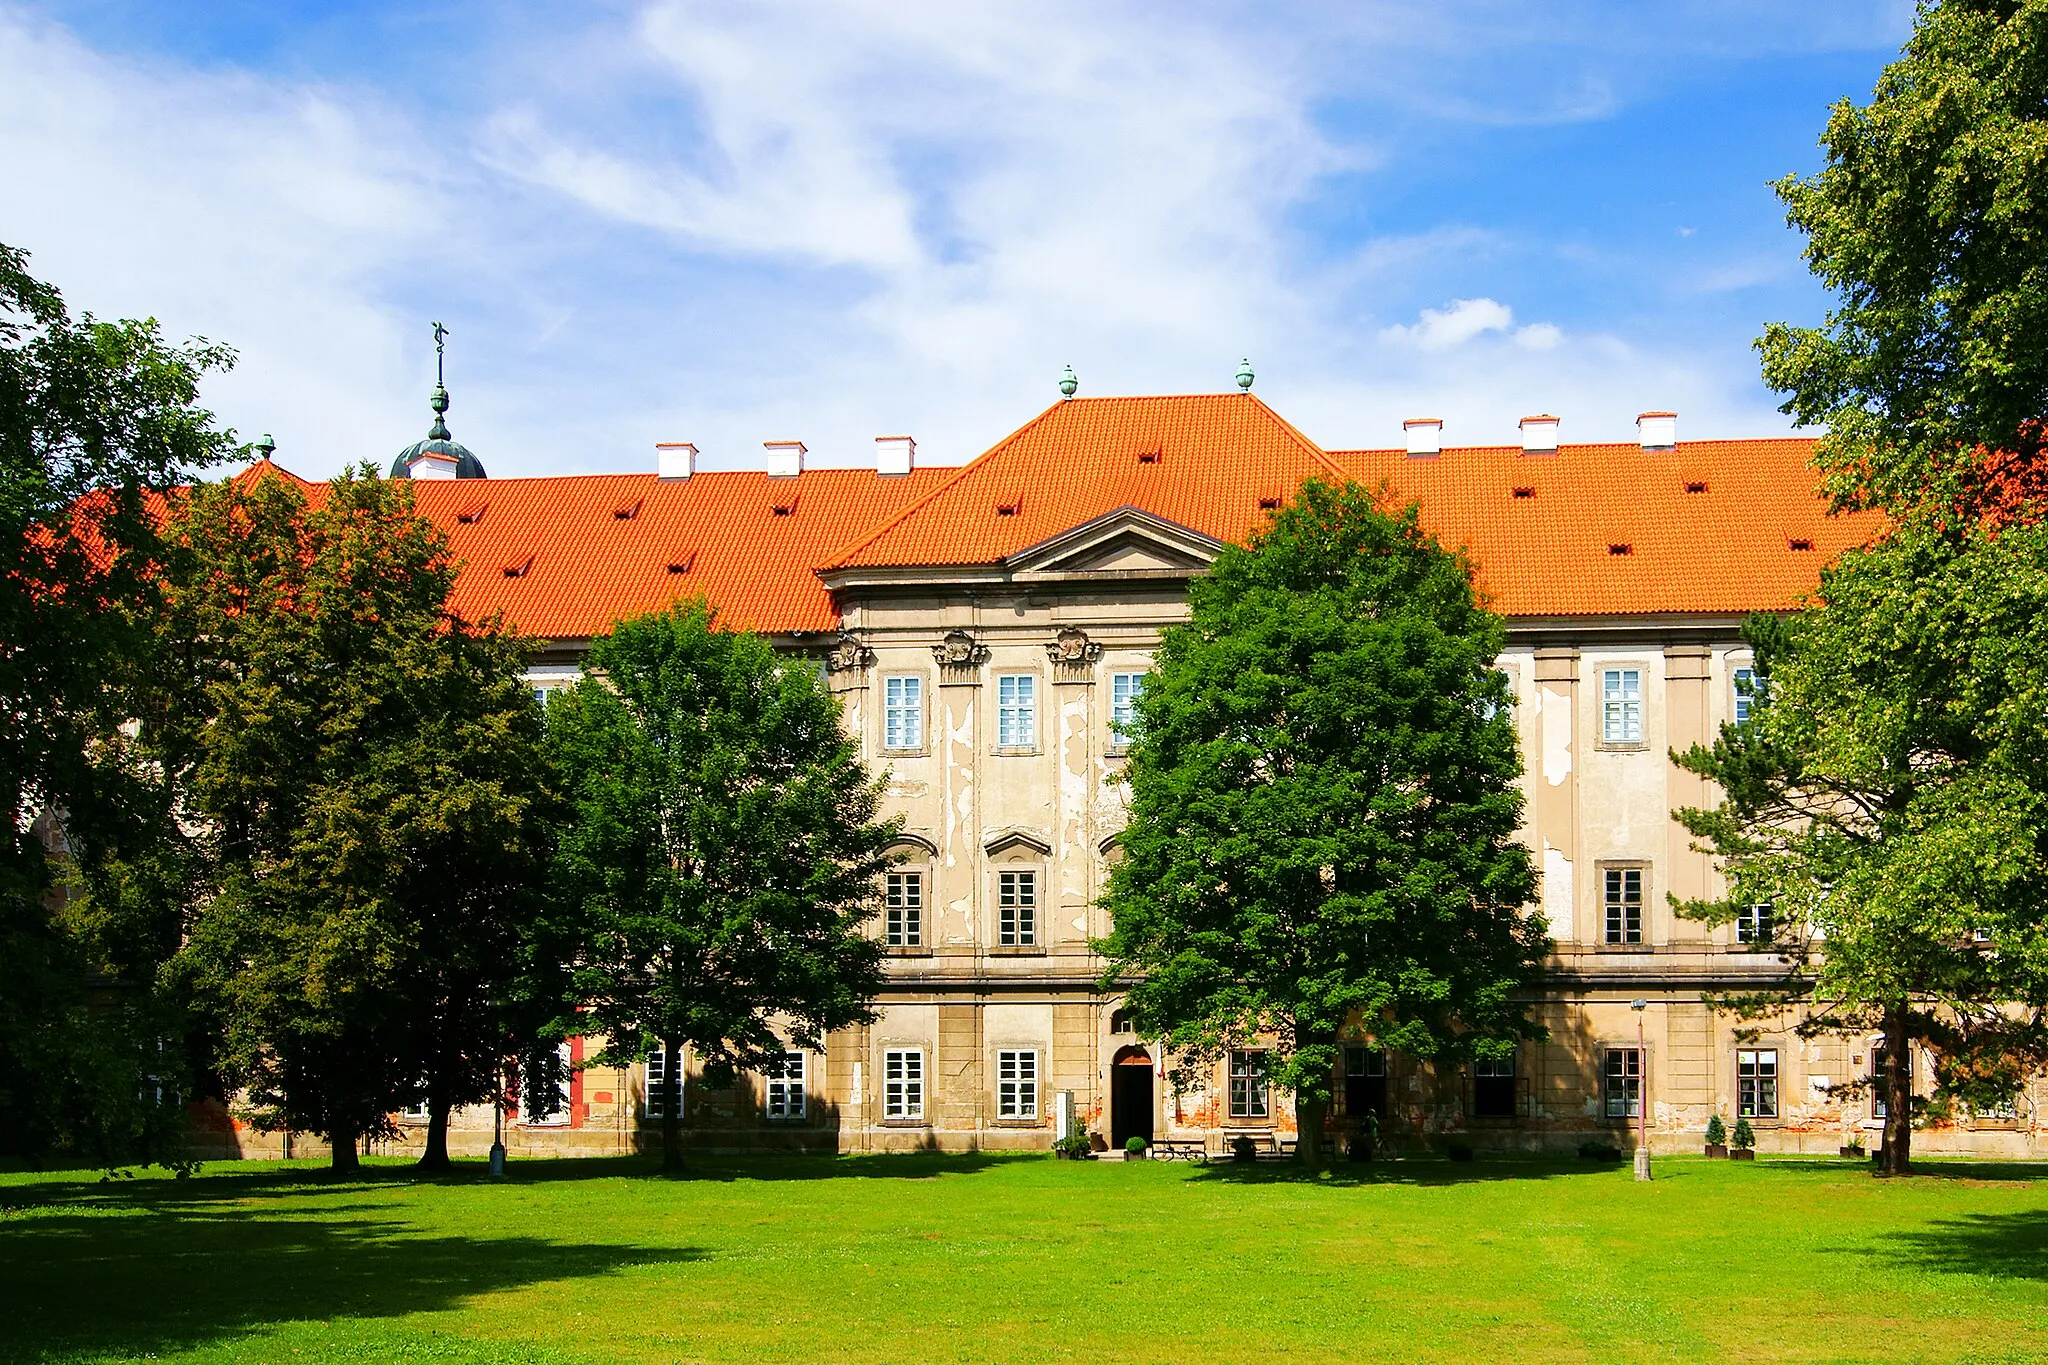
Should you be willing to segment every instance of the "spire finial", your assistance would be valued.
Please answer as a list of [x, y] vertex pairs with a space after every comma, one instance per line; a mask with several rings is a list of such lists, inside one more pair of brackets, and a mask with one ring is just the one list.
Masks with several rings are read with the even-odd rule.
[[1235, 376], [1236, 382], [1241, 391], [1248, 392], [1253, 384], [1255, 377], [1249, 359], [1245, 358], [1241, 362], [1240, 368]]
[[252, 449], [263, 461], [269, 461], [272, 457], [276, 448], [276, 444], [272, 436], [268, 433], [263, 433], [258, 440], [253, 444]]
[[1078, 380], [1071, 365], [1066, 365], [1063, 370], [1058, 383], [1058, 388], [1064, 398], [1072, 398], [1078, 387]]
[[450, 404], [450, 399], [445, 386], [445, 340], [449, 333], [443, 324], [437, 321], [432, 324], [437, 353], [437, 383], [429, 402], [435, 416], [428, 434], [429, 439], [450, 440], [451, 436], [443, 417]]

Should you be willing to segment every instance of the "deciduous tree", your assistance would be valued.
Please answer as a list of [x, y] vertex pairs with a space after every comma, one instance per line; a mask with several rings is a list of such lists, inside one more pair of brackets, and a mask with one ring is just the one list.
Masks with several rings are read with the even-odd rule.
[[2004, 1103], [2048, 1053], [2048, 659], [2048, 529], [1940, 530], [1914, 523], [1827, 569], [1811, 608], [1790, 618], [1758, 617], [1748, 627], [1762, 684], [1745, 724], [1726, 726], [1715, 743], [1676, 757], [1726, 793], [1720, 806], [1675, 813], [1729, 873], [1728, 895], [1680, 909], [1711, 924], [1729, 921], [1751, 905], [1765, 907], [1786, 976], [1777, 988], [1733, 997], [1722, 1003], [1749, 1017], [1797, 1008], [1801, 1034], [1882, 1038], [1886, 1066], [1873, 1082], [1852, 1081], [1836, 1092], [1851, 1097], [1875, 1083], [1886, 1099], [1884, 1170], [1908, 1171], [1915, 1104], [1908, 1057], [1922, 1047], [1933, 1057], [1936, 1105]]
[[1296, 1092], [1303, 1157], [1315, 1162], [1342, 1038], [1352, 1034], [1424, 1059], [1510, 1056], [1519, 1042], [1543, 1036], [1526, 1005], [1548, 946], [1542, 928], [1524, 912], [1535, 882], [1528, 852], [1514, 839], [1523, 803], [1514, 782], [1521, 770], [1505, 676], [1494, 667], [1505, 624], [1477, 601], [1469, 564], [1420, 529], [1414, 507], [1390, 513], [1364, 488], [1311, 483], [1246, 546], [1227, 548], [1190, 590], [1190, 622], [1168, 631], [1138, 703], [1139, 731], [1129, 755], [1130, 816], [1105, 902], [1112, 916], [1104, 988], [1125, 985], [1137, 1023], [1167, 1040], [1184, 1074], [1230, 1050], [1274, 1039], [1270, 1078]]
[[547, 742], [572, 807], [556, 856], [558, 896], [580, 917], [579, 991], [588, 1025], [607, 1040], [594, 1062], [621, 1067], [641, 1060], [651, 1045], [664, 1049], [664, 1162], [680, 1166], [681, 1059], [688, 1047], [714, 1085], [779, 1062], [787, 1048], [820, 1049], [826, 1032], [873, 1018], [870, 1003], [880, 984], [880, 947], [864, 932], [898, 824], [878, 818], [880, 787], [840, 729], [838, 708], [809, 663], [781, 659], [760, 636], [718, 628], [708, 605], [695, 599], [668, 611], [622, 622], [590, 648], [585, 679], [553, 701]]

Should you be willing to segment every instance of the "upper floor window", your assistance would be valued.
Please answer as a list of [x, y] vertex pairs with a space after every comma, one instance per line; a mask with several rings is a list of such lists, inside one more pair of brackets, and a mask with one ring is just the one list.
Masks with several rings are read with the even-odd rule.
[[998, 709], [997, 744], [1001, 748], [1027, 749], [1034, 746], [1036, 734], [1035, 697], [1036, 676], [1029, 674], [1005, 674], [997, 677]]
[[921, 946], [922, 940], [923, 874], [914, 871], [886, 873], [885, 896], [885, 942], [892, 947]]
[[1738, 943], [1768, 943], [1773, 939], [1775, 932], [1773, 905], [1769, 902], [1761, 902], [1738, 907], [1736, 923], [1736, 939]]
[[1626, 868], [1606, 868], [1604, 876], [1605, 942], [1609, 944], [1629, 945], [1642, 943], [1643, 869], [1630, 867]]
[[884, 748], [891, 750], [916, 750], [923, 746], [923, 721], [922, 678], [918, 676], [891, 676], [884, 679]]
[[1636, 668], [1611, 668], [1603, 670], [1602, 692], [1603, 704], [1602, 737], [1604, 742], [1612, 744], [1637, 744], [1643, 742], [1643, 708], [1640, 670]]
[[1234, 1119], [1264, 1119], [1270, 1116], [1269, 1087], [1266, 1071], [1266, 1052], [1254, 1050], [1232, 1050], [1229, 1055], [1230, 1117]]
[[1113, 673], [1110, 678], [1111, 694], [1111, 742], [1118, 747], [1128, 746], [1133, 741], [1136, 722], [1136, 703], [1145, 675], [1141, 673]]
[[1748, 667], [1738, 667], [1733, 672], [1734, 687], [1733, 712], [1735, 723], [1742, 724], [1750, 718], [1752, 706], [1758, 695], [1758, 684], [1755, 669]]
[[1036, 944], [1036, 873], [1032, 871], [1001, 871], [998, 877], [998, 946], [1029, 946]]
[[801, 1052], [785, 1052], [779, 1062], [771, 1061], [766, 1072], [766, 1117], [773, 1119], [802, 1119], [806, 1113], [806, 1077], [805, 1054]]

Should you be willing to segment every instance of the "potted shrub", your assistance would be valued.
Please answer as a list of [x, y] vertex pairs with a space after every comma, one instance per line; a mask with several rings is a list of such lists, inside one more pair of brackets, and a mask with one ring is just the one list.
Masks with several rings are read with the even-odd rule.
[[1706, 1129], [1704, 1154], [1709, 1158], [1724, 1158], [1728, 1156], [1728, 1148], [1726, 1144], [1726, 1130], [1722, 1120], [1718, 1113], [1710, 1116]]
[[1095, 1155], [1090, 1136], [1077, 1122], [1067, 1135], [1055, 1141], [1052, 1148], [1056, 1158], [1068, 1160], [1093, 1160]]
[[1849, 1142], [1840, 1146], [1840, 1155], [1845, 1158], [1860, 1160], [1865, 1157], [1866, 1152], [1860, 1138], [1852, 1138]]
[[1125, 1143], [1126, 1160], [1136, 1160], [1145, 1158], [1149, 1144], [1145, 1137], [1137, 1135], [1132, 1135]]
[[1732, 1135], [1733, 1150], [1729, 1153], [1730, 1159], [1741, 1160], [1754, 1160], [1755, 1135], [1746, 1117], [1739, 1117]]

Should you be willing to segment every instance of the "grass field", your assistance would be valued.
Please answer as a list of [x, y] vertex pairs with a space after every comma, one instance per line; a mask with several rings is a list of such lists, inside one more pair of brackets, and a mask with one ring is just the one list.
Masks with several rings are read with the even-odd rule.
[[2048, 1169], [1945, 1164], [1913, 1180], [1879, 1181], [1843, 1162], [1666, 1160], [1648, 1187], [1622, 1169], [1559, 1163], [1402, 1164], [1308, 1181], [1280, 1169], [935, 1157], [702, 1161], [689, 1179], [661, 1179], [637, 1161], [526, 1162], [502, 1185], [471, 1172], [423, 1183], [402, 1166], [374, 1166], [364, 1181], [335, 1185], [313, 1168], [254, 1163], [213, 1166], [191, 1179], [0, 1175], [0, 1359], [79, 1361], [117, 1359], [497, 1361], [850, 1359], [854, 1360], [1341, 1361], [2015, 1361], [2048, 1359]]

